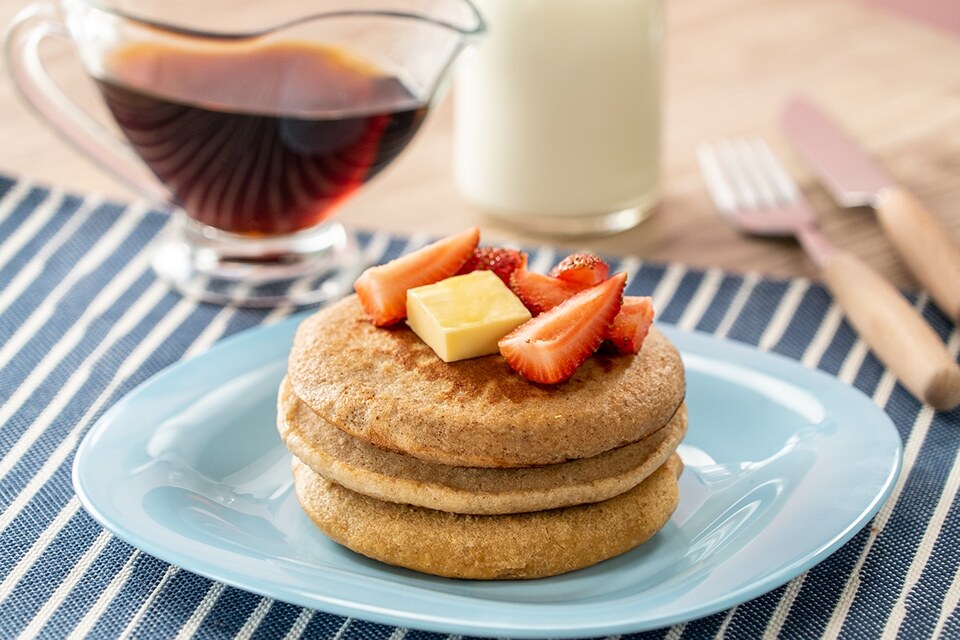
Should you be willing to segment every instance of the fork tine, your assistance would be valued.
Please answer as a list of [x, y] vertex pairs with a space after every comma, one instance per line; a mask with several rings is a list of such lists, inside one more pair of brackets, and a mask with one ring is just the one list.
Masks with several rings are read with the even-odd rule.
[[718, 162], [727, 179], [731, 189], [736, 193], [739, 204], [742, 208], [755, 209], [759, 207], [758, 194], [751, 184], [733, 144], [728, 140], [721, 140], [716, 146]]
[[746, 209], [751, 210], [775, 206], [777, 202], [777, 197], [774, 189], [755, 155], [753, 147], [743, 138], [731, 140], [723, 140], [712, 145], [706, 143], [701, 145], [698, 154], [701, 166], [714, 200], [722, 210], [729, 212], [733, 209]]
[[759, 138], [753, 141], [754, 151], [761, 169], [775, 189], [779, 200], [783, 202], [791, 202], [800, 199], [800, 193], [795, 183], [765, 141]]
[[756, 151], [757, 140], [753, 139], [749, 141], [739, 138], [732, 143], [732, 147], [737, 157], [738, 165], [743, 173], [744, 179], [748, 184], [753, 193], [758, 206], [767, 208], [776, 206], [778, 202], [775, 185], [773, 185], [762, 165], [763, 159], [759, 158]]
[[725, 215], [731, 215], [738, 209], [738, 198], [727, 177], [717, 155], [716, 148], [711, 143], [703, 143], [698, 146], [697, 153], [698, 160], [709, 192], [718, 210]]

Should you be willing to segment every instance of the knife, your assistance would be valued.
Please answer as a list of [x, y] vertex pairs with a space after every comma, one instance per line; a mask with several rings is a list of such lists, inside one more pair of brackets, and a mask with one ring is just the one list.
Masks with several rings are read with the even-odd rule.
[[934, 301], [955, 323], [960, 322], [960, 246], [943, 225], [906, 189], [896, 185], [893, 179], [875, 164], [859, 146], [819, 108], [807, 100], [796, 98], [788, 106], [783, 114], [782, 125], [787, 136], [819, 175], [828, 190], [842, 207], [870, 206], [874, 208], [882, 228], [917, 279], [929, 292]]

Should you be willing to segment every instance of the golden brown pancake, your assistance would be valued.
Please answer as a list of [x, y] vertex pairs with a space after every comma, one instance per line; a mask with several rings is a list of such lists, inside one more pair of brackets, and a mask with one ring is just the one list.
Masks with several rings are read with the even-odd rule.
[[496, 514], [527, 512], [601, 501], [631, 489], [663, 464], [673, 453], [686, 432], [687, 420], [684, 404], [665, 426], [639, 442], [583, 459], [551, 465], [523, 468], [495, 468], [455, 467], [422, 461], [413, 457], [380, 449], [338, 429], [318, 416], [292, 393], [287, 380], [281, 384], [278, 417], [278, 429], [287, 448], [298, 458], [322, 476], [356, 492], [384, 500], [457, 513]]
[[683, 365], [675, 348], [654, 326], [637, 356], [595, 354], [564, 384], [547, 386], [530, 383], [512, 371], [501, 356], [497, 355], [444, 364], [408, 327], [376, 328], [366, 319], [356, 296], [350, 296], [308, 317], [298, 329], [290, 356], [288, 374], [295, 394], [323, 419], [350, 434], [376, 446], [440, 464], [481, 467], [518, 467], [558, 463], [592, 456], [637, 441], [655, 432], [670, 420], [682, 402], [685, 391]]
[[462, 515], [379, 500], [352, 491], [323, 478], [297, 459], [293, 459], [294, 484], [301, 506], [321, 531], [339, 543], [361, 554], [387, 563], [441, 576], [472, 579], [505, 579], [545, 577], [589, 566], [628, 551], [645, 542], [664, 526], [678, 504], [677, 478], [683, 467], [676, 454], [636, 487], [611, 499], [596, 503], [528, 513], [501, 515]]

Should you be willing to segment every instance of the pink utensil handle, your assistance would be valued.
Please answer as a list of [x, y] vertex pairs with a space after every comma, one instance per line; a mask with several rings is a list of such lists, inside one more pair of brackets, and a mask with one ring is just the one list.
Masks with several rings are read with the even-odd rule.
[[165, 203], [170, 200], [169, 193], [147, 173], [138, 157], [125, 141], [113, 135], [65, 94], [47, 73], [39, 54], [40, 43], [48, 37], [72, 41], [56, 4], [49, 2], [37, 2], [19, 13], [7, 31], [4, 41], [8, 70], [15, 85], [26, 102], [65, 139], [124, 182], [151, 198]]
[[913, 395], [937, 409], [948, 410], [960, 404], [960, 368], [937, 335], [921, 316], [891, 284], [856, 256], [841, 250], [835, 250], [822, 266], [824, 279], [852, 325], [876, 354]]
[[942, 310], [956, 323], [960, 322], [960, 243], [924, 206], [916, 197], [902, 188], [892, 186], [883, 188], [878, 194], [875, 206], [880, 223], [910, 269]]

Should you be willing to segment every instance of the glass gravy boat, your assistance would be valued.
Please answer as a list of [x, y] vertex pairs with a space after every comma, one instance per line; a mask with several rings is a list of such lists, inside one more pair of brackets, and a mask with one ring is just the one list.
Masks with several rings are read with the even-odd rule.
[[[486, 29], [482, 17], [468, 0], [207, 0], [43, 0], [22, 11], [6, 34], [9, 72], [28, 103], [73, 144], [148, 197], [174, 205], [175, 221], [169, 234], [155, 247], [153, 265], [159, 275], [182, 293], [209, 302], [255, 306], [316, 304], [348, 292], [361, 267], [357, 248], [342, 226], [329, 220], [340, 205], [395, 158], [410, 141], [443, 88], [455, 59]], [[38, 46], [48, 35], [71, 41], [124, 137], [114, 135], [67, 97], [45, 72]]]

